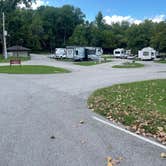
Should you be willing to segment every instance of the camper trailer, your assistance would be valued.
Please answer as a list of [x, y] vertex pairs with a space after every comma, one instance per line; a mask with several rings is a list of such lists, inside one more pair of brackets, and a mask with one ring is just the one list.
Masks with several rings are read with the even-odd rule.
[[80, 59], [81, 61], [84, 57], [85, 51], [83, 47], [71, 46], [67, 46], [66, 48], [67, 56], [66, 57], [70, 59], [79, 60]]
[[146, 47], [146, 48], [141, 49], [143, 50], [138, 51], [138, 58], [142, 60], [151, 60], [155, 59], [157, 55], [157, 51], [150, 47]]
[[92, 60], [99, 60], [99, 59], [103, 53], [103, 52], [102, 48], [98, 47], [85, 47], [85, 55], [87, 55], [87, 57], [85, 58]]
[[69, 58], [73, 59], [74, 60], [98, 60], [101, 56], [103, 52], [102, 48], [96, 47], [88, 47], [72, 46], [67, 46], [66, 49], [67, 54], [66, 57]]
[[118, 49], [115, 49], [113, 53], [114, 57], [119, 58], [127, 58], [127, 55], [125, 49], [121, 48], [116, 48]]
[[55, 51], [55, 56], [53, 57], [58, 58], [66, 58], [66, 48], [56, 48]]

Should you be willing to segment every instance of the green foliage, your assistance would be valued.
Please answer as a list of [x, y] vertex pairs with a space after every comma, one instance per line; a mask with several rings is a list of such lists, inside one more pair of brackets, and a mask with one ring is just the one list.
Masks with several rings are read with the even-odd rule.
[[127, 38], [127, 44], [128, 48], [132, 49], [134, 54], [136, 54], [138, 50], [139, 50], [150, 45], [150, 41], [154, 30], [155, 23], [154, 23], [151, 21], [145, 20], [145, 22], [144, 22], [139, 25], [135, 25], [135, 24], [133, 25], [128, 29], [126, 34]]
[[[6, 13], [6, 28], [8, 32], [7, 43], [8, 46], [19, 44], [32, 49], [33, 50], [45, 50], [54, 51], [55, 47], [61, 47], [66, 46], [66, 42], [73, 33], [76, 26], [83, 23], [84, 21], [84, 15], [79, 8], [75, 8], [75, 7], [68, 5], [64, 5], [66, 6], [59, 7], [59, 8], [47, 6], [42, 6], [36, 10], [26, 9], [18, 9], [16, 8]], [[0, 21], [0, 23], [0, 28], [2, 25]]]
[[16, 66], [0, 66], [0, 73], [16, 74], [49, 74], [64, 73], [68, 73], [69, 71], [65, 69], [61, 68], [48, 66], [44, 66], [38, 65], [39, 66], [29, 65], [18, 65]]
[[159, 63], [166, 63], [166, 60], [157, 60], [154, 62]]
[[84, 61], [82, 62], [75, 62], [74, 64], [82, 66], [91, 66], [95, 65], [100, 64], [99, 62], [91, 61]]
[[[117, 23], [110, 25], [105, 24], [103, 18], [103, 14], [99, 11], [94, 21], [91, 22], [85, 21], [85, 16], [80, 9], [69, 5], [65, 5], [61, 7], [42, 6], [35, 10], [31, 10], [30, 8], [24, 9], [18, 9], [17, 6], [18, 3], [23, 2], [29, 7], [33, 0], [15, 0], [10, 3], [9, 4], [9, 0], [0, 1], [0, 6], [1, 12], [5, 10], [6, 18], [6, 28], [8, 32], [7, 41], [7, 45], [9, 46], [18, 44], [30, 48], [34, 51], [51, 51], [53, 52], [56, 47], [64, 47], [68, 45], [92, 46], [101, 47], [105, 50], [106, 53], [112, 53], [115, 48], [122, 48], [131, 49], [133, 54], [137, 54], [139, 49], [142, 49], [143, 47], [150, 46], [161, 52], [166, 52], [166, 21], [158, 23], [153, 23], [152, 21], [146, 20], [142, 23], [138, 25], [135, 24], [131, 25], [125, 21], [121, 23]], [[0, 52], [2, 49], [2, 22], [0, 19]]]
[[89, 44], [88, 41], [88, 32], [86, 27], [84, 26], [86, 25], [78, 25], [75, 29], [73, 34], [72, 37], [69, 38], [69, 44], [73, 45], [84, 46], [88, 45]]
[[101, 11], [99, 11], [96, 17], [95, 22], [97, 26], [100, 30], [102, 30], [104, 26], [103, 15]]
[[25, 4], [26, 7], [30, 7], [33, 1], [34, 2], [36, 1], [34, 0], [11, 0], [13, 1], [9, 0], [1, 0], [0, 3], [0, 13], [5, 12], [6, 14], [11, 12], [17, 8], [18, 4], [22, 3]]
[[[161, 80], [155, 80], [138, 82], [125, 84], [115, 85], [111, 87], [101, 89], [94, 92], [90, 97], [88, 101], [89, 108], [105, 116], [110, 120], [123, 123], [125, 125], [130, 126], [129, 130], [130, 129], [135, 132], [146, 135], [155, 134], [155, 137], [161, 138], [165, 137], [166, 133], [166, 94], [166, 79]], [[164, 143], [165, 139], [157, 139]]]
[[29, 57], [20, 57], [20, 55], [17, 59], [17, 57], [12, 57], [14, 56], [7, 58], [9, 59], [4, 59], [4, 58], [1, 54], [0, 56], [0, 63], [3, 63], [10, 62], [10, 60], [19, 59], [22, 61], [27, 61], [31, 59], [29, 55]]
[[100, 62], [98, 61], [85, 61], [77, 62], [73, 63], [76, 65], [85, 66], [91, 66], [100, 64], [110, 62], [111, 62], [113, 61], [109, 58], [105, 57], [105, 60]]
[[155, 48], [161, 52], [166, 52], [166, 22], [160, 22], [160, 23], [156, 25], [154, 32], [151, 39], [151, 45]]
[[125, 62], [127, 63], [123, 63], [122, 65], [116, 65], [111, 68], [135, 68], [144, 67], [144, 64], [132, 62], [133, 63], [129, 62]]

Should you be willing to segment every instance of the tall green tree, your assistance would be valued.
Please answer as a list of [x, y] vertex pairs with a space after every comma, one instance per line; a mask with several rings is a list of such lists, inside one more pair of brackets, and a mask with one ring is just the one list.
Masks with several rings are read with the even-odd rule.
[[87, 30], [85, 26], [86, 25], [78, 25], [75, 29], [73, 35], [69, 38], [69, 42], [68, 43], [72, 45], [84, 46], [88, 45], [87, 35], [87, 31], [85, 30]]
[[100, 30], [102, 30], [104, 25], [103, 15], [101, 11], [99, 11], [95, 19], [95, 22], [97, 26]]
[[127, 31], [127, 47], [133, 50], [133, 53], [137, 53], [137, 51], [145, 47], [150, 46], [150, 43], [151, 39], [154, 29], [154, 23], [152, 21], [146, 20], [144, 21], [146, 22], [144, 22], [139, 25], [137, 25], [133, 24]]
[[165, 52], [166, 54], [166, 21], [162, 21], [164, 22], [161, 22], [155, 26], [155, 29], [153, 34], [151, 38], [151, 46], [160, 51], [161, 52]]

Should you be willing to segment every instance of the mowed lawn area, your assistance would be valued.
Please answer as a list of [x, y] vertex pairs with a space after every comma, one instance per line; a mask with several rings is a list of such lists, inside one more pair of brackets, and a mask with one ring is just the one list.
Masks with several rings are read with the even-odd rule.
[[31, 59], [31, 57], [30, 56], [26, 57], [17, 57], [19, 58], [15, 57], [9, 57], [8, 59], [4, 59], [2, 55], [0, 55], [0, 63], [5, 63], [10, 62], [10, 60], [20, 59], [22, 61], [27, 61]]
[[70, 72], [69, 70], [62, 68], [49, 66], [37, 65], [19, 65], [15, 66], [0, 66], [0, 73], [16, 74], [51, 74], [62, 73], [66, 73]]
[[111, 59], [107, 59], [104, 61], [99, 62], [97, 61], [86, 61], [74, 62], [75, 65], [86, 66], [91, 66], [100, 64], [105, 63], [112, 62], [112, 60]]
[[166, 63], [166, 59], [164, 60], [157, 60], [153, 62], [160, 63]]
[[135, 68], [144, 67], [144, 64], [133, 62], [126, 62], [120, 65], [114, 65], [113, 68]]
[[80, 62], [74, 62], [75, 65], [87, 66], [91, 66], [99, 64], [101, 64], [101, 63], [94, 61], [82, 61]]
[[132, 83], [115, 85], [111, 87], [104, 88], [96, 91], [91, 95], [88, 101], [89, 108], [113, 121], [122, 123], [130, 130], [139, 134], [153, 137], [162, 143], [166, 145], [166, 78], [161, 80], [156, 80], [137, 82]]

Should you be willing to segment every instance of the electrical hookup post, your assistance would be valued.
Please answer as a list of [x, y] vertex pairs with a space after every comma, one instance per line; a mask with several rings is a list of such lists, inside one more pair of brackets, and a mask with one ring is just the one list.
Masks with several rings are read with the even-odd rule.
[[5, 15], [3, 11], [2, 15], [3, 25], [3, 55], [6, 60], [8, 58], [6, 45], [6, 41], [7, 31], [5, 29]]

